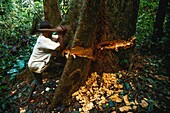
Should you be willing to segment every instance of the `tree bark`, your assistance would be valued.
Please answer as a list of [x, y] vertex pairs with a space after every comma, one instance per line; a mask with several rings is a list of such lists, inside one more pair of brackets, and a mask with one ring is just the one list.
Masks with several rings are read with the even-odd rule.
[[157, 9], [156, 19], [154, 25], [154, 29], [153, 34], [152, 41], [156, 43], [161, 39], [164, 33], [164, 31], [163, 27], [166, 13], [168, 2], [168, 0], [160, 0], [159, 2], [158, 11]]
[[[123, 0], [119, 1], [115, 0], [78, 0], [80, 4], [77, 5], [82, 7], [79, 8], [80, 13], [74, 14], [69, 14], [75, 16], [69, 16], [76, 19], [74, 25], [68, 18], [67, 24], [71, 24], [73, 32], [73, 39], [69, 47], [69, 52], [74, 52], [68, 58], [57, 89], [55, 93], [49, 108], [50, 111], [54, 109], [54, 107], [60, 104], [64, 103], [71, 98], [72, 93], [78, 90], [80, 86], [84, 84], [89, 74], [90, 73], [95, 71], [99, 73], [106, 72], [115, 72], [120, 70], [119, 63], [119, 57], [117, 53], [112, 50], [99, 50], [96, 46], [104, 41], [111, 41], [115, 39], [120, 39], [127, 40], [135, 34], [139, 0], [135, 1], [129, 0]], [[86, 49], [93, 58], [86, 55], [88, 54], [83, 54]], [[120, 53], [128, 53], [124, 51]], [[76, 55], [76, 59], [72, 56]], [[79, 56], [76, 54], [81, 54]], [[78, 9], [73, 9], [76, 10]]]
[[58, 0], [43, 0], [44, 12], [44, 19], [49, 21], [51, 23], [53, 27], [58, 26], [61, 21], [61, 15], [58, 4]]
[[137, 14], [138, 14], [139, 0], [131, 1], [133, 0], [107, 0], [107, 20], [109, 24], [108, 26], [109, 28], [109, 35], [110, 39], [123, 39], [127, 40], [130, 37], [135, 34], [136, 30]]
[[167, 11], [167, 19], [165, 33], [166, 40], [165, 45], [165, 53], [164, 51], [165, 55], [165, 66], [167, 75], [170, 77], [170, 68], [169, 63], [170, 65], [170, 59], [169, 61], [170, 57], [170, 1], [168, 2]]
[[[135, 34], [136, 30], [136, 25], [138, 13], [139, 5], [139, 0], [133, 0], [135, 1], [129, 0], [107, 0], [106, 15], [108, 26], [108, 33], [107, 39], [110, 40], [120, 39], [127, 40], [132, 36]], [[114, 66], [119, 65], [123, 69], [127, 69], [129, 64], [131, 63], [127, 60], [129, 60], [131, 56], [131, 54], [134, 48], [129, 49], [131, 50], [122, 50], [118, 52], [115, 52], [115, 56], [117, 56], [119, 60], [117, 64]]]
[[[85, 81], [88, 75], [89, 70], [91, 62], [91, 60], [87, 58], [82, 58], [80, 57], [74, 58], [71, 56], [70, 55], [67, 61], [59, 83], [58, 88], [57, 88], [54, 96], [50, 106], [49, 105], [49, 110], [51, 110], [57, 105], [66, 101], [71, 98], [72, 93], [79, 89], [79, 88]], [[92, 22], [95, 27], [96, 21], [95, 23], [96, 18], [96, 14], [93, 12], [97, 10], [99, 10], [99, 5], [98, 0], [94, 0], [88, 1], [90, 0], [84, 0], [82, 6], [82, 15], [80, 16], [79, 25], [76, 32], [74, 36], [74, 39], [72, 43], [71, 47], [77, 46], [77, 45], [81, 46], [85, 48], [93, 48], [94, 45], [92, 44], [94, 39], [94, 34], [93, 36], [94, 30], [93, 26], [91, 26], [91, 24]]]

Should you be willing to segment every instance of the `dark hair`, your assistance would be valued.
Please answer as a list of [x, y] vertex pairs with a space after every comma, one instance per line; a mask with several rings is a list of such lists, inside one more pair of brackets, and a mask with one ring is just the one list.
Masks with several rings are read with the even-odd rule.
[[52, 28], [52, 27], [48, 21], [41, 21], [40, 24], [40, 29], [48, 29]]

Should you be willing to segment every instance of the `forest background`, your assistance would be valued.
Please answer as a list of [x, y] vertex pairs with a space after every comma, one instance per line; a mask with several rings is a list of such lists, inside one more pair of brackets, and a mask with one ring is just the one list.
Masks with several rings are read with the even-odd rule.
[[[37, 38], [37, 35], [33, 35], [35, 30], [33, 26], [44, 16], [44, 12], [42, 0], [1, 0], [0, 3], [0, 43], [1, 41], [0, 48], [0, 93], [1, 97], [0, 104], [1, 110], [7, 109], [9, 103], [12, 103], [12, 100], [8, 99], [9, 95], [4, 95], [4, 92], [8, 92], [9, 84], [15, 82], [15, 77], [27, 67], [27, 63], [32, 50]], [[136, 28], [136, 35], [135, 33], [136, 41], [136, 50], [143, 56], [147, 55], [153, 58], [148, 57], [147, 59], [151, 65], [155, 66], [157, 70], [153, 70], [160, 74], [169, 77], [169, 70], [170, 70], [168, 66], [169, 62], [168, 58], [169, 53], [167, 48], [169, 48], [169, 33], [170, 29], [168, 25], [170, 13], [169, 9], [170, 5], [167, 6], [162, 28], [163, 28], [163, 34], [159, 37], [159, 41], [153, 40], [154, 30], [154, 23], [156, 23], [156, 15], [159, 8], [159, 0], [152, 0], [148, 1], [144, 0], [140, 0], [140, 4], [139, 8], [138, 17]], [[62, 14], [63, 18], [67, 12], [68, 4], [63, 4], [63, 0], [59, 0], [60, 9]], [[163, 92], [167, 92], [170, 88], [165, 87]], [[149, 73], [148, 69], [144, 68], [144, 73]], [[147, 79], [149, 83], [154, 81]], [[147, 108], [150, 109], [152, 108]]]

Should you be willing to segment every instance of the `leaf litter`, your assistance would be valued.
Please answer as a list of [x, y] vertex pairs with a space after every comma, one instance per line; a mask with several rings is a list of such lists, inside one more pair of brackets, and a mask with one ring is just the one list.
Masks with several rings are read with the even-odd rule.
[[[166, 113], [170, 108], [168, 104], [170, 97], [169, 77], [165, 76], [159, 71], [165, 71], [154, 63], [157, 63], [154, 57], [152, 55], [148, 60], [148, 56], [138, 56], [132, 70], [132, 71], [122, 70], [117, 73], [104, 73], [100, 76], [97, 72], [91, 73], [91, 76], [87, 80], [84, 86], [81, 86], [79, 90], [72, 94], [72, 98], [67, 106], [57, 108], [52, 112], [56, 113], [60, 112], [65, 113], [71, 112], [69, 113], [87, 113], [91, 112], [92, 113], [97, 112], [95, 113], [101, 112], [108, 113], [113, 112], [111, 113], [128, 112], [155, 112], [153, 113], [165, 112]], [[26, 81], [21, 82], [19, 81], [13, 86], [11, 90], [6, 92], [9, 96], [8, 99], [11, 100], [10, 109], [6, 110], [5, 112], [11, 111], [21, 113], [25, 113], [38, 112], [43, 113], [47, 112], [47, 108], [54, 94], [57, 87], [59, 80], [58, 76], [57, 78], [44, 79], [44, 85], [36, 89], [33, 100], [29, 103], [25, 103], [26, 98], [27, 99], [30, 88], [30, 86]]]

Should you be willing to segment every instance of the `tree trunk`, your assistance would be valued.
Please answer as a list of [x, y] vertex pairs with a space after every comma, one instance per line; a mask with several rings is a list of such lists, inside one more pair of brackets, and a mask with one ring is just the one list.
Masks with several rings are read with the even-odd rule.
[[163, 29], [164, 21], [166, 13], [167, 8], [168, 0], [160, 0], [159, 3], [159, 4], [156, 16], [156, 20], [154, 24], [154, 29], [153, 34], [152, 41], [156, 43], [159, 42], [163, 35], [164, 34]]
[[[80, 86], [84, 84], [89, 74], [90, 73], [95, 71], [99, 73], [106, 72], [115, 72], [120, 70], [119, 62], [119, 57], [117, 53], [112, 50], [106, 49], [103, 50], [98, 48], [98, 45], [102, 46], [102, 48], [108, 48], [104, 45], [110, 45], [107, 47], [113, 46], [117, 48], [117, 44], [125, 44], [127, 40], [135, 34], [136, 26], [137, 14], [139, 2], [140, 1], [124, 0], [119, 1], [115, 0], [78, 0], [80, 4], [77, 5], [82, 7], [79, 10], [81, 15], [71, 14], [75, 16], [69, 16], [71, 17], [75, 17], [76, 21], [72, 21], [76, 23], [74, 24], [70, 21], [67, 20], [68, 24], [72, 24], [73, 33], [74, 35], [70, 45], [70, 48], [63, 51], [69, 56], [67, 61], [58, 86], [55, 93], [49, 108], [50, 112], [57, 105], [64, 103], [69, 100], [72, 94], [80, 88]], [[123, 51], [120, 53], [124, 54], [127, 52]], [[120, 40], [112, 41], [116, 39]], [[77, 24], [77, 28], [75, 25]], [[76, 10], [78, 9], [73, 9]]]
[[[72, 93], [79, 89], [79, 88], [85, 81], [88, 75], [89, 70], [91, 62], [91, 60], [87, 58], [82, 58], [80, 57], [74, 58], [71, 56], [70, 55], [66, 63], [64, 70], [60, 79], [60, 82], [54, 96], [50, 106], [49, 105], [49, 110], [51, 110], [57, 105], [66, 101], [71, 97]], [[72, 47], [79, 45], [77, 46], [81, 46], [84, 48], [91, 48], [95, 45], [92, 44], [94, 39], [94, 29], [91, 24], [92, 22], [95, 27], [96, 21], [95, 23], [96, 17], [96, 13], [93, 11], [98, 11], [99, 9], [99, 5], [98, 0], [94, 0], [88, 1], [90, 0], [84, 0], [82, 3], [82, 11], [82, 15], [80, 16], [79, 25], [76, 32], [74, 36], [74, 39], [71, 46]], [[93, 9], [94, 7], [95, 9], [95, 10]]]
[[170, 1], [168, 2], [167, 11], [167, 19], [165, 32], [166, 36], [165, 34], [166, 39], [165, 46], [165, 56], [166, 54], [165, 61], [165, 66], [167, 75], [170, 77], [170, 68], [169, 63], [170, 65], [170, 59], [169, 61], [170, 57]]
[[47, 20], [51, 23], [53, 27], [58, 26], [58, 25], [61, 21], [61, 15], [58, 4], [58, 0], [43, 0], [44, 12], [44, 16], [45, 20]]

